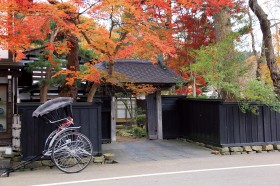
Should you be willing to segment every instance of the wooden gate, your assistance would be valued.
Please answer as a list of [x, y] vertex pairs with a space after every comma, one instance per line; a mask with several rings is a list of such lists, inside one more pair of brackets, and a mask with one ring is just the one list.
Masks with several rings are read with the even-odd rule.
[[149, 139], [163, 139], [162, 130], [162, 108], [160, 91], [156, 91], [158, 92], [146, 96], [147, 104], [147, 130]]

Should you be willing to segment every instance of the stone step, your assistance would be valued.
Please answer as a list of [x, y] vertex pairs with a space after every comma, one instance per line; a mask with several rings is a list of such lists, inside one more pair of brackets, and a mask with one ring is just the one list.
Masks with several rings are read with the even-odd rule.
[[11, 160], [9, 159], [0, 159], [0, 169], [10, 168], [11, 166]]

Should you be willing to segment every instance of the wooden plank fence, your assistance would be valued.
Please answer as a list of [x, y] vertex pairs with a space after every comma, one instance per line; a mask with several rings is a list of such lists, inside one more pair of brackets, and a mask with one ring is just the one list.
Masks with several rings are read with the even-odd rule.
[[[35, 109], [41, 104], [39, 103], [21, 103], [17, 105], [18, 111], [21, 116], [21, 148], [23, 155], [23, 160], [39, 154], [43, 151], [45, 141], [50, 133], [56, 128], [55, 126], [50, 124], [39, 118], [32, 118], [32, 114]], [[73, 110], [73, 117], [75, 126], [81, 126], [80, 132], [84, 134], [89, 138], [92, 143], [93, 147], [93, 154], [101, 154], [102, 152], [101, 141], [102, 137], [101, 130], [101, 104], [97, 102], [93, 103], [82, 103], [78, 102], [72, 104]]]
[[217, 100], [187, 99], [180, 96], [176, 98], [175, 96], [171, 97], [165, 96], [167, 97], [162, 97], [163, 109], [163, 135], [165, 139], [184, 137], [193, 140], [216, 146], [234, 146], [255, 145], [276, 144], [280, 144], [280, 113], [273, 110], [264, 105], [259, 105], [259, 114], [255, 115], [251, 113], [242, 113], [237, 103], [227, 103], [222, 100]]

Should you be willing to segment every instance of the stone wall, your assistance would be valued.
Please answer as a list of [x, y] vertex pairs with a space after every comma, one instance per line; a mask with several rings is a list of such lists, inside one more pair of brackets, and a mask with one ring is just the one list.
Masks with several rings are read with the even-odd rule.
[[[19, 170], [21, 171], [38, 169], [51, 168], [55, 167], [55, 164], [49, 159], [39, 159], [35, 161], [31, 161], [28, 163], [25, 161], [21, 161], [22, 155], [18, 152], [13, 151], [10, 155], [5, 153], [6, 152], [0, 151], [0, 178], [2, 174], [7, 176], [10, 176], [2, 173], [6, 172], [9, 168], [15, 168], [15, 171]], [[100, 156], [94, 156], [92, 162], [94, 164], [111, 164], [116, 163], [115, 159], [115, 155], [111, 153], [106, 153]]]
[[261, 153], [278, 152], [280, 151], [280, 145], [278, 144], [267, 144], [269, 145], [255, 146], [244, 146], [232, 147], [228, 147], [216, 148], [212, 150], [214, 151], [218, 151], [219, 154], [224, 155], [228, 155], [245, 154]]
[[212, 149], [212, 154], [221, 155], [230, 155], [245, 154], [264, 153], [276, 152], [280, 152], [280, 144], [272, 144], [262, 145], [256, 146], [258, 145], [247, 146], [243, 146], [225, 147], [218, 147], [206, 144], [200, 142], [196, 142], [191, 140], [185, 139], [181, 139], [181, 140], [199, 145], [200, 146]]

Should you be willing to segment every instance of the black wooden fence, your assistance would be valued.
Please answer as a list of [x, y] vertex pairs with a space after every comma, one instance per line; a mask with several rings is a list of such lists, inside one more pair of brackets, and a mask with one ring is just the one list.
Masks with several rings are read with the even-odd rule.
[[101, 100], [102, 102], [101, 110], [102, 122], [102, 143], [111, 143], [111, 100], [112, 98], [108, 96], [109, 97], [105, 97], [105, 96], [103, 97], [96, 97], [95, 99], [97, 98]]
[[[35, 109], [41, 104], [39, 103], [21, 103], [17, 105], [18, 111], [21, 115], [21, 124], [22, 122], [21, 131], [21, 148], [23, 155], [23, 159], [26, 159], [32, 156], [38, 155], [42, 152], [44, 145], [45, 141], [50, 133], [56, 128], [55, 126], [50, 124], [39, 118], [38, 119], [32, 118], [32, 114]], [[93, 147], [93, 154], [102, 154], [101, 141], [102, 137], [101, 130], [101, 102], [95, 102], [93, 103], [73, 103], [73, 117], [75, 126], [81, 126], [80, 132], [84, 134], [89, 138], [92, 143]]]
[[179, 102], [180, 98], [184, 98], [186, 96], [162, 96], [162, 120], [163, 134], [163, 138], [166, 139], [178, 138], [183, 136], [182, 130], [183, 128], [183, 124], [182, 120], [183, 114], [183, 110], [181, 110]]
[[[251, 145], [274, 144], [280, 144], [280, 113], [270, 110], [268, 107], [261, 105], [259, 109], [259, 115], [255, 115], [250, 113], [243, 114], [236, 103], [226, 103], [221, 100], [216, 100], [186, 99], [185, 96], [162, 96], [162, 113], [163, 135], [163, 139], [179, 138], [183, 137], [208, 144], [219, 146], [236, 146]], [[102, 97], [102, 104], [96, 102], [92, 104], [88, 103], [73, 103], [73, 115], [76, 125], [81, 126], [81, 132], [88, 136], [93, 144], [95, 154], [102, 153], [101, 143], [111, 143], [111, 97]], [[56, 127], [46, 123], [42, 120], [32, 118], [32, 113], [41, 103], [21, 103], [16, 106], [18, 106], [18, 110], [22, 117], [21, 146], [23, 154], [23, 158], [39, 154], [43, 149], [45, 141], [48, 136]]]
[[240, 111], [237, 104], [227, 103], [223, 103], [220, 107], [220, 140], [221, 145], [226, 146], [234, 146], [238, 145], [238, 146], [250, 144], [256, 145], [261, 144], [259, 145], [266, 144], [280, 144], [280, 113], [272, 110], [266, 106], [263, 105], [259, 107], [259, 114], [255, 115], [251, 113], [247, 113], [245, 114]]
[[259, 115], [255, 115], [249, 112], [245, 114], [241, 112], [237, 103], [227, 103], [220, 100], [215, 100], [187, 99], [180, 97], [176, 97], [162, 97], [162, 101], [163, 105], [162, 109], [163, 119], [163, 135], [164, 139], [173, 138], [187, 137], [186, 138], [217, 146], [235, 146], [252, 145], [275, 144], [280, 144], [280, 114], [263, 105], [259, 105]]
[[189, 100], [183, 99], [185, 100], [180, 100], [180, 108], [182, 111], [182, 118], [181, 122], [183, 123], [183, 131], [182, 129], [183, 136], [193, 140], [203, 142], [207, 144], [217, 145], [220, 146], [220, 133], [219, 108], [222, 103], [221, 100]]

